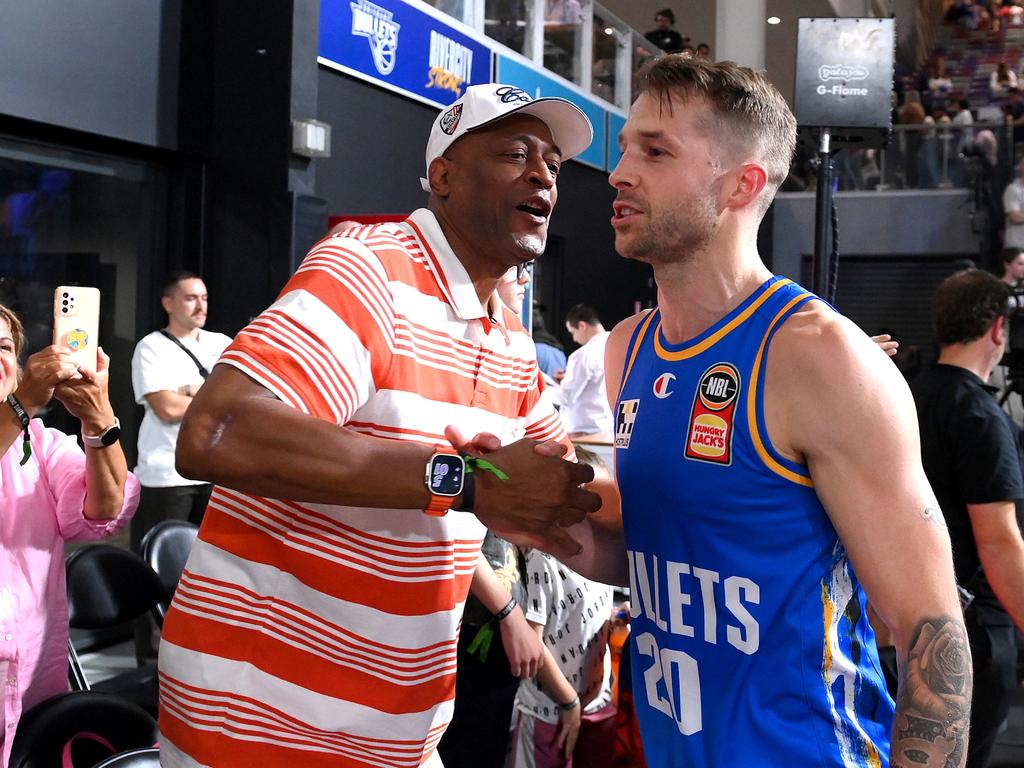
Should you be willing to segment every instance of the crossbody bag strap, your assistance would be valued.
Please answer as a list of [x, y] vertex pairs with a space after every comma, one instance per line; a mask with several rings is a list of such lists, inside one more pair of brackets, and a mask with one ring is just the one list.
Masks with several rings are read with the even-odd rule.
[[164, 329], [158, 331], [164, 336], [175, 344], [190, 357], [197, 367], [201, 376], [205, 380], [209, 375], [209, 371], [202, 364], [192, 351], [182, 344], [180, 340]]

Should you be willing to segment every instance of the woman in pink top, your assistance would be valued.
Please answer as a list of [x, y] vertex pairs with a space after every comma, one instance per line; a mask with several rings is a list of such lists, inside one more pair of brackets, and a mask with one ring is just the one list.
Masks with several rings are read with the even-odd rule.
[[[2, 765], [7, 767], [16, 726], [23, 712], [46, 698], [68, 691], [68, 618], [64, 565], [64, 543], [72, 539], [100, 539], [124, 528], [138, 504], [138, 481], [128, 472], [125, 457], [116, 438], [119, 427], [108, 398], [108, 357], [100, 351], [97, 372], [78, 368], [69, 358], [69, 348], [51, 346], [29, 357], [22, 372], [18, 363], [24, 340], [22, 325], [12, 312], [0, 304], [0, 458], [0, 685], [4, 686], [0, 714], [0, 742], [3, 746]], [[30, 418], [55, 396], [81, 423], [85, 452], [74, 438]]]

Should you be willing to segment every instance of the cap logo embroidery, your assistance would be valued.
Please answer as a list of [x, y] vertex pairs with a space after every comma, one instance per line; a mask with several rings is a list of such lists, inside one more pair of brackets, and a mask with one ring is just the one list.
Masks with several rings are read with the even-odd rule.
[[456, 130], [460, 120], [463, 108], [463, 104], [454, 104], [441, 118], [439, 124], [442, 131], [447, 135], [452, 135]]
[[510, 86], [502, 86], [495, 91], [495, 95], [499, 97], [502, 103], [523, 102], [528, 103], [534, 100], [521, 89]]

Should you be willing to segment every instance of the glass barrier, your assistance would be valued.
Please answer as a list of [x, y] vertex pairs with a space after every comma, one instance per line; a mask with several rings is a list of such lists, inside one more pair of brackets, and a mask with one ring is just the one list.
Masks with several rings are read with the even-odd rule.
[[591, 88], [593, 94], [623, 109], [627, 109], [631, 101], [630, 85], [632, 78], [632, 52], [633, 30], [623, 21], [599, 5], [595, 5], [594, 11], [593, 30]]
[[470, 26], [476, 27], [474, 10], [476, 6], [475, 0], [423, 0], [426, 4], [432, 6], [454, 18]]
[[531, 0], [485, 0], [483, 26], [484, 33], [492, 39], [521, 54], [531, 57], [530, 42], [536, 3]]
[[[838, 191], [973, 188], [1002, 177], [1006, 168], [1012, 167], [1014, 155], [1013, 129], [1003, 122], [956, 126], [950, 124], [928, 125], [895, 125], [889, 145], [881, 149], [844, 148], [834, 154], [834, 182]], [[790, 174], [782, 186], [782, 191], [802, 191], [815, 189], [817, 160], [813, 149], [802, 144], [798, 149]]]
[[593, 18], [590, 0], [547, 0], [545, 8], [543, 43], [543, 66], [552, 72], [578, 84], [583, 84], [584, 79], [582, 66], [585, 22]]

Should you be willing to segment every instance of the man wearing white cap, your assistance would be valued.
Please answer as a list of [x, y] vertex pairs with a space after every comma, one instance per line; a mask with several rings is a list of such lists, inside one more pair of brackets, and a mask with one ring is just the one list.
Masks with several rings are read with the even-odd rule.
[[[534, 544], [543, 530], [573, 549], [563, 529], [598, 508], [598, 497], [580, 488], [593, 471], [534, 448], [538, 441], [559, 441], [572, 450], [553, 408], [540, 396], [533, 344], [514, 314], [490, 298], [501, 275], [543, 253], [560, 164], [585, 149], [593, 135], [585, 115], [567, 100], [531, 98], [518, 88], [494, 84], [472, 87], [434, 122], [427, 148], [424, 187], [430, 194], [428, 207], [414, 212], [405, 222], [349, 230], [316, 245], [274, 303], [237, 336], [190, 407], [180, 433], [176, 463], [182, 475], [218, 484], [166, 621], [160, 653], [162, 765], [438, 766], [435, 748], [451, 717], [458, 629], [486, 526], [520, 543]], [[461, 434], [496, 433], [505, 445], [482, 459], [457, 454], [448, 438], [461, 441]], [[477, 594], [499, 619], [513, 615], [516, 601], [484, 589]]]

